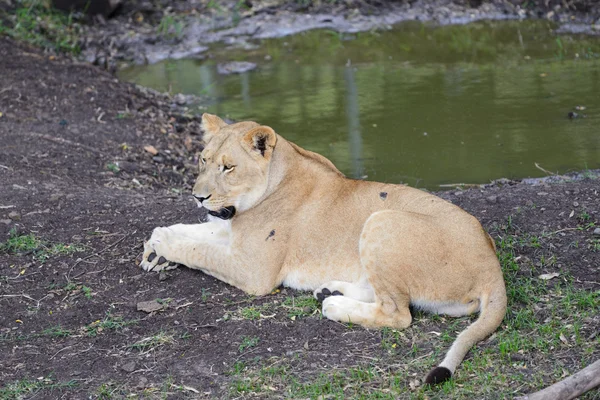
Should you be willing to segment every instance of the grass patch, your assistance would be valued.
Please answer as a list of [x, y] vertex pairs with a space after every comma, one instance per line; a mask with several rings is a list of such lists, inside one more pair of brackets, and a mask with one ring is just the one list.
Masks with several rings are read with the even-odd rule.
[[270, 305], [266, 304], [262, 305], [254, 305], [246, 307], [239, 308], [237, 312], [239, 316], [243, 319], [250, 320], [258, 320], [265, 317], [264, 313], [267, 313], [270, 309]]
[[101, 320], [97, 320], [87, 325], [82, 328], [82, 332], [88, 336], [96, 336], [106, 331], [115, 330], [119, 330], [127, 326], [137, 324], [138, 320], [130, 320], [126, 321], [120, 316], [115, 316], [108, 312], [107, 312], [105, 317]]
[[282, 306], [287, 309], [287, 316], [293, 320], [297, 318], [305, 317], [313, 315], [316, 313], [319, 313], [320, 305], [316, 299], [311, 295], [302, 295], [300, 296], [289, 296], [282, 302]]
[[6, 34], [18, 40], [24, 41], [45, 49], [74, 54], [79, 54], [81, 50], [79, 43], [82, 29], [80, 24], [76, 22], [73, 14], [68, 15], [52, 8], [50, 0], [16, 0], [13, 12], [0, 14], [0, 34]]
[[[73, 380], [66, 382], [55, 382], [48, 378], [39, 378], [35, 380], [29, 380], [27, 379], [11, 382], [0, 388], [0, 399], [17, 399], [30, 398], [42, 392], [48, 392], [49, 397], [59, 398], [58, 393], [64, 392], [65, 389], [73, 388], [77, 386], [77, 382]], [[51, 392], [54, 395], [50, 395]]]
[[258, 337], [254, 337], [244, 336], [239, 346], [239, 352], [241, 353], [245, 350], [249, 348], [254, 347], [258, 344], [260, 340]]
[[176, 342], [173, 334], [162, 331], [152, 336], [144, 338], [136, 342], [129, 347], [143, 352], [147, 352], [155, 350], [166, 345], [170, 345]]
[[19, 334], [8, 333], [6, 334], [0, 335], [0, 342], [21, 341], [29, 340], [34, 338], [45, 337], [51, 337], [58, 338], [71, 336], [75, 333], [72, 330], [66, 329], [60, 326], [61, 325], [57, 325], [44, 329], [41, 333]]
[[43, 240], [31, 233], [26, 235], [19, 235], [16, 230], [12, 229], [6, 242], [0, 243], [0, 253], [24, 255], [33, 254], [34, 260], [43, 263], [52, 257], [60, 255], [70, 255], [76, 253], [85, 251], [86, 247], [78, 244], [50, 243]]
[[180, 40], [183, 36], [183, 30], [185, 25], [183, 21], [182, 17], [175, 15], [170, 15], [164, 14], [157, 28], [157, 34], [165, 39], [169, 39]]

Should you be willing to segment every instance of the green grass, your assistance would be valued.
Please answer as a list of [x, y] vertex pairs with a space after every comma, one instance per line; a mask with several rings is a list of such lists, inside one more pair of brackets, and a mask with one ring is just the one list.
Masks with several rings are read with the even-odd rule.
[[245, 307], [243, 307], [238, 310], [238, 314], [242, 319], [251, 320], [258, 320], [264, 317], [264, 313], [268, 312], [270, 308], [270, 305], [267, 304], [263, 305], [256, 305]]
[[76, 54], [80, 53], [79, 39], [81, 35], [81, 26], [75, 20], [72, 15], [65, 14], [52, 8], [50, 0], [15, 0], [15, 10], [9, 14], [0, 14], [0, 34], [6, 34], [18, 40], [22, 40], [37, 46], [55, 51]]
[[287, 316], [291, 319], [295, 320], [296, 318], [307, 317], [312, 315], [318, 313], [320, 309], [320, 305], [316, 299], [311, 295], [302, 295], [298, 296], [289, 296], [282, 302], [282, 306], [287, 309]]
[[241, 353], [245, 350], [249, 348], [254, 347], [258, 344], [260, 340], [258, 337], [254, 337], [244, 336], [239, 346], [239, 352]]
[[108, 311], [105, 316], [102, 320], [97, 320], [83, 327], [82, 331], [88, 336], [94, 337], [104, 332], [114, 330], [118, 330], [124, 327], [137, 324], [138, 320], [125, 320], [120, 316], [114, 316]]
[[77, 244], [50, 243], [39, 238], [32, 234], [20, 235], [14, 229], [10, 231], [9, 238], [4, 242], [0, 243], [0, 253], [15, 254], [33, 254], [34, 259], [39, 262], [43, 263], [52, 257], [60, 255], [69, 255], [80, 252], [85, 251], [87, 247]]
[[154, 350], [164, 346], [174, 344], [175, 342], [174, 334], [162, 331], [154, 335], [149, 337], [144, 338], [130, 345], [130, 348], [138, 350], [142, 352], [146, 352]]
[[46, 392], [49, 398], [60, 398], [59, 393], [63, 392], [67, 389], [73, 388], [77, 386], [77, 382], [73, 380], [66, 382], [55, 382], [49, 378], [40, 378], [33, 380], [25, 379], [8, 383], [0, 387], [0, 399], [2, 400], [32, 398], [42, 392]]
[[183, 30], [185, 25], [183, 21], [182, 17], [175, 15], [170, 15], [164, 14], [157, 28], [157, 34], [166, 39], [171, 39], [180, 40], [183, 36]]
[[66, 329], [59, 325], [57, 325], [44, 329], [41, 333], [19, 334], [8, 333], [6, 334], [0, 335], [0, 343], [2, 342], [23, 341], [41, 337], [52, 337], [57, 338], [66, 337], [74, 335], [74, 333], [72, 330]]

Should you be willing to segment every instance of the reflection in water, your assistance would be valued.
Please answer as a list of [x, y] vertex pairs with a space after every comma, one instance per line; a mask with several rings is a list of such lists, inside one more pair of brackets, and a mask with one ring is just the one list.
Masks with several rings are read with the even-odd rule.
[[[545, 22], [526, 22], [484, 23], [434, 29], [416, 24], [400, 25], [396, 30], [375, 34], [362, 34], [350, 41], [326, 32], [312, 32], [290, 38], [266, 41], [260, 50], [238, 54], [216, 52], [214, 61], [178, 60], [121, 72], [122, 77], [159, 90], [207, 95], [213, 102], [207, 111], [238, 120], [250, 119], [272, 126], [280, 134], [306, 148], [327, 156], [348, 176], [391, 182], [403, 182], [432, 189], [443, 183], [480, 183], [502, 177], [515, 178], [540, 175], [534, 163], [554, 171], [600, 167], [600, 39], [562, 36], [560, 50]], [[260, 70], [236, 76], [219, 76], [215, 70], [220, 57], [258, 61]], [[577, 105], [585, 105], [587, 118], [570, 120], [565, 116]], [[270, 54], [272, 61], [264, 62], [264, 54]], [[348, 59], [352, 59], [352, 67], [345, 66]]]
[[351, 66], [347, 66], [344, 70], [344, 78], [346, 86], [346, 109], [348, 130], [348, 134], [350, 150], [350, 158], [353, 166], [351, 176], [355, 178], [359, 178], [363, 177], [364, 173], [362, 154], [362, 141], [360, 129], [359, 116], [358, 94], [354, 78], [354, 73]]

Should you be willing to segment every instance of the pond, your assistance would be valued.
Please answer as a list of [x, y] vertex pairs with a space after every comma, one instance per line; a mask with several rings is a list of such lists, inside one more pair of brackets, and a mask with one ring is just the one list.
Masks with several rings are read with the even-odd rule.
[[[387, 31], [350, 34], [341, 34], [331, 31], [311, 31], [294, 36], [248, 44], [243, 49], [214, 46], [206, 60], [185, 59], [129, 68], [120, 71], [120, 77], [158, 90], [201, 95], [210, 100], [203, 110], [236, 120], [253, 120], [272, 127], [280, 134], [306, 148], [323, 154], [348, 176], [434, 189], [457, 183], [485, 183], [498, 178], [520, 178], [545, 175], [534, 163], [547, 170], [561, 173], [600, 167], [600, 38], [552, 34], [554, 26], [546, 21], [495, 21], [440, 27], [414, 22], [403, 23]], [[217, 64], [226, 61], [250, 61], [258, 64], [257, 70], [235, 75], [218, 75]]]

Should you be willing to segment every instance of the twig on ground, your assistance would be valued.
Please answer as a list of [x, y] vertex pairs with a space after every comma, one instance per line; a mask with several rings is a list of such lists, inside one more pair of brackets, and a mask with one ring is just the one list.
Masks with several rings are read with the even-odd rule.
[[0, 297], [23, 297], [37, 303], [36, 308], [39, 308], [41, 301], [45, 299], [45, 298], [49, 296], [49, 294], [43, 297], [39, 300], [37, 300], [25, 294], [17, 294], [13, 295], [0, 295]]
[[449, 184], [440, 184], [437, 186], [442, 187], [457, 187], [461, 186], [468, 187], [478, 187], [482, 186], [482, 184], [478, 184], [460, 183], [453, 183]]
[[57, 352], [52, 356], [48, 359], [52, 360], [57, 355], [61, 352], [69, 348], [71, 348], [75, 345], [70, 345], [72, 346], [67, 346], [63, 348]]
[[[69, 269], [69, 271], [65, 276], [68, 282], [70, 281], [70, 277], [69, 279], [70, 274], [77, 265], [85, 260], [86, 260], [95, 256], [98, 256], [108, 250], [112, 248], [124, 240], [129, 236], [135, 235], [134, 234], [138, 231], [134, 231], [129, 235], [126, 234], [120, 239], [108, 246], [101, 250], [86, 257], [82, 259], [81, 258], [77, 259], [73, 266]], [[82, 275], [78, 275], [78, 277], [80, 276]]]
[[581, 228], [574, 227], [576, 228], [565, 228], [552, 232], [551, 233], [551, 234], [555, 234], [565, 231], [577, 230]]
[[176, 311], [177, 310], [181, 308], [186, 307], [193, 304], [193, 302], [189, 302], [184, 304], [183, 304], [175, 307]]
[[518, 398], [522, 400], [541, 400], [545, 399], [562, 400], [569, 400], [589, 391], [600, 385], [600, 359], [592, 364], [578, 372], [540, 391]]
[[554, 176], [558, 175], [558, 174], [547, 170], [542, 167], [536, 162], [533, 164], [539, 169], [547, 174]]
[[90, 151], [97, 154], [102, 154], [101, 150], [79, 143], [66, 139], [49, 135], [50, 134], [26, 133], [26, 135], [50, 141], [59, 144], [64, 145], [68, 145], [80, 148], [86, 150]]

